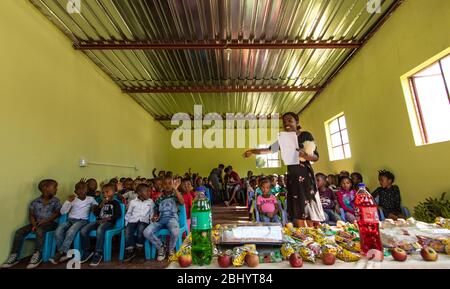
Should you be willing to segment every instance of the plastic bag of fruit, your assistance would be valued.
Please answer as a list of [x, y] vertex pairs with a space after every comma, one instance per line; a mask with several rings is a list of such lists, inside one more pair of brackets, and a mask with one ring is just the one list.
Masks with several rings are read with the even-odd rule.
[[245, 245], [233, 248], [232, 255], [232, 262], [233, 266], [238, 267], [242, 266], [244, 264], [246, 255], [250, 253], [255, 255], [259, 255], [256, 249], [256, 245], [252, 244], [247, 244]]
[[419, 244], [423, 246], [424, 247], [429, 247], [433, 248], [436, 252], [440, 253], [444, 253], [445, 251], [445, 246], [450, 243], [450, 238], [439, 237], [433, 238], [419, 235], [415, 237], [417, 237]]
[[361, 259], [359, 255], [348, 250], [339, 246], [337, 248], [337, 252], [336, 257], [341, 260], [345, 262], [355, 262]]

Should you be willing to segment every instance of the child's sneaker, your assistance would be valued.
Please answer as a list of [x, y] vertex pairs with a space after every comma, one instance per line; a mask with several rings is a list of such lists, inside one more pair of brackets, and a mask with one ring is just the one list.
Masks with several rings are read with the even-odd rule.
[[12, 267], [17, 264], [19, 263], [18, 254], [14, 253], [8, 257], [8, 258], [5, 263], [2, 264], [1, 268], [8, 268]]
[[87, 262], [94, 255], [94, 252], [89, 251], [85, 251], [84, 250], [83, 255], [80, 262], [82, 264]]
[[130, 261], [136, 256], [134, 248], [130, 248], [125, 250], [124, 262], [128, 262]]
[[175, 249], [170, 249], [168, 252], [168, 257], [169, 259], [176, 254]]
[[61, 262], [61, 258], [65, 255], [64, 254], [63, 252], [57, 252], [51, 259], [50, 257], [50, 262], [56, 265]]
[[165, 250], [164, 246], [162, 246], [158, 249], [157, 254], [157, 261], [161, 262], [162, 261], [165, 259]]
[[42, 263], [42, 259], [41, 254], [40, 252], [35, 252], [32, 256], [30, 261], [26, 268], [29, 269], [33, 269], [37, 267]]
[[97, 266], [101, 263], [103, 256], [103, 254], [102, 253], [98, 253], [96, 252], [93, 257], [89, 265], [92, 266]]

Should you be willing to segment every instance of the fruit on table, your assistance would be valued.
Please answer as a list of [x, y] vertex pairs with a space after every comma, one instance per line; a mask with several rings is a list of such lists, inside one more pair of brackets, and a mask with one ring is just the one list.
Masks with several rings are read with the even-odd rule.
[[245, 258], [245, 263], [246, 261], [247, 266], [252, 267], [257, 267], [259, 264], [259, 259], [258, 255], [250, 253], [248, 254], [247, 254]]
[[392, 256], [394, 260], [402, 262], [406, 260], [407, 259], [407, 255], [406, 251], [400, 248], [396, 247], [391, 252]]
[[192, 259], [191, 255], [181, 255], [178, 259], [178, 260], [180, 267], [189, 267], [192, 263]]
[[425, 261], [436, 261], [438, 257], [438, 255], [435, 250], [429, 247], [426, 247], [422, 249], [420, 253], [422, 257]]
[[335, 255], [331, 253], [326, 253], [322, 256], [322, 260], [323, 264], [328, 265], [333, 265], [335, 263], [336, 259]]
[[218, 258], [218, 263], [220, 267], [225, 268], [231, 266], [232, 262], [231, 257], [229, 255], [225, 254], [224, 255], [220, 255]]
[[292, 225], [294, 224], [290, 222], [286, 224], [286, 228], [291, 229], [295, 226]]
[[384, 259], [384, 253], [382, 251], [374, 249], [372, 249], [367, 252], [367, 258], [372, 261], [382, 262]]
[[298, 253], [292, 253], [289, 258], [289, 260], [291, 267], [295, 267], [298, 268], [303, 266], [303, 260]]
[[447, 255], [450, 255], [450, 244], [447, 244], [445, 247], [445, 251]]

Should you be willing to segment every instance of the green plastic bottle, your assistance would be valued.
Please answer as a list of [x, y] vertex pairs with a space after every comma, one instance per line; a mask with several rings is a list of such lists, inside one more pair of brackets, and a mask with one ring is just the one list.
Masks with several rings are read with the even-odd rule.
[[212, 224], [212, 220], [211, 209], [209, 201], [201, 191], [194, 200], [191, 212], [191, 223], [192, 245], [191, 251], [192, 259], [193, 264], [198, 265], [208, 265], [211, 263], [213, 250], [211, 234]]

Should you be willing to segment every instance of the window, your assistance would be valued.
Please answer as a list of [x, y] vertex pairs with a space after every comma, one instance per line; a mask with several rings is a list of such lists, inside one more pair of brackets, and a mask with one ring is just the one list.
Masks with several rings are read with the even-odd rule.
[[[259, 155], [256, 156], [256, 167], [259, 168], [276, 168], [280, 167], [280, 163], [279, 152], [274, 153]], [[259, 145], [258, 148], [266, 148], [269, 146], [265, 145]]]
[[345, 116], [342, 113], [325, 122], [325, 126], [327, 138], [330, 161], [340, 160], [347, 159], [351, 157], [351, 153], [348, 133]]
[[415, 144], [422, 145], [446, 141], [450, 140], [450, 54], [415, 73], [408, 78], [415, 116], [415, 120], [420, 136]]

